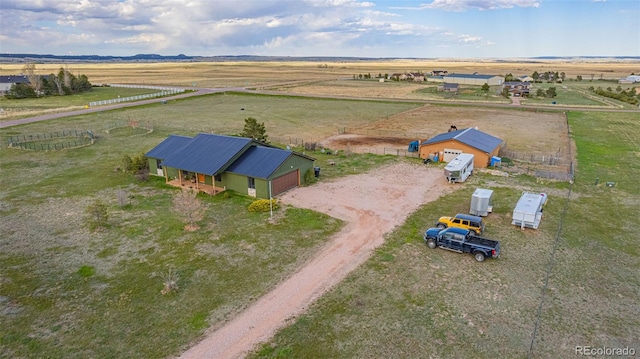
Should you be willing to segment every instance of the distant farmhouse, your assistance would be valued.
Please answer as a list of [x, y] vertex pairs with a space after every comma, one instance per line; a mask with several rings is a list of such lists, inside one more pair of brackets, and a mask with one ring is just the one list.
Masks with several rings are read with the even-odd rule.
[[519, 97], [528, 97], [530, 92], [531, 82], [505, 82], [502, 86], [503, 91], [506, 87], [508, 89], [510, 96]]
[[3, 95], [5, 92], [10, 90], [13, 85], [20, 84], [28, 84], [29, 82], [28, 78], [24, 75], [4, 75], [0, 77], [0, 95]]
[[534, 80], [531, 76], [525, 75], [517, 77], [518, 80], [522, 82], [533, 82]]
[[448, 92], [456, 94], [459, 92], [459, 84], [455, 83], [442, 83], [444, 84], [438, 86], [438, 91]]
[[484, 75], [475, 73], [473, 74], [449, 74], [443, 77], [443, 82], [448, 83], [454, 83], [470, 85], [476, 85], [481, 86], [487, 84], [490, 86], [497, 86], [501, 85], [504, 81], [504, 77], [496, 75]]
[[415, 72], [411, 72], [407, 73], [393, 73], [389, 78], [394, 79], [400, 81], [408, 81], [421, 82], [425, 80], [425, 78], [424, 74]]
[[635, 83], [640, 82], [640, 75], [632, 75], [628, 76], [619, 80], [618, 82], [621, 83]]
[[313, 166], [314, 159], [303, 154], [278, 148], [247, 138], [201, 133], [194, 137], [171, 135], [147, 153], [150, 174], [164, 177], [167, 184], [177, 187], [190, 189], [214, 195], [226, 190], [233, 190], [239, 193], [258, 198], [269, 198], [305, 183], [305, 174], [316, 169]]

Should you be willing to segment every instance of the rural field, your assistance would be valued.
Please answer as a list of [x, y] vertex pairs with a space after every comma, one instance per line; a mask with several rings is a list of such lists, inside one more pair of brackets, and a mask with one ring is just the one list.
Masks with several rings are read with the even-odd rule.
[[[401, 162], [423, 165], [418, 159], [383, 154], [405, 152], [408, 142], [446, 132], [450, 125], [474, 127], [506, 140], [507, 148], [517, 154], [510, 167], [474, 173], [470, 180], [408, 214], [406, 222], [385, 235], [384, 244], [361, 266], [249, 356], [257, 357], [497, 357], [570, 358], [576, 345], [634, 348], [639, 353], [640, 244], [632, 224], [640, 204], [638, 112], [606, 112], [630, 108], [616, 101], [575, 95], [584, 84], [570, 83], [562, 97], [576, 110], [518, 107], [479, 97], [476, 104], [428, 101], [437, 97], [417, 85], [343, 80], [358, 74], [444, 69], [466, 72], [529, 74], [534, 71], [564, 71], [570, 76], [617, 78], [639, 71], [630, 63], [584, 62], [475, 63], [403, 60], [390, 62], [312, 63], [71, 64], [72, 71], [87, 75], [92, 83], [129, 83], [197, 87], [245, 87], [250, 92], [227, 92], [2, 128], [0, 155], [0, 249], [0, 357], [90, 357], [161, 358], [178, 356], [207, 333], [230, 320], [306, 263], [346, 225], [343, 219], [307, 209], [284, 205], [273, 214], [247, 212], [251, 199], [237, 193], [198, 197], [208, 207], [199, 231], [188, 232], [172, 208], [173, 189], [154, 177], [145, 182], [118, 170], [125, 155], [134, 157], [151, 149], [170, 134], [193, 135], [199, 132], [238, 134], [248, 116], [264, 123], [271, 142], [313, 155], [322, 171], [319, 182], [332, 182], [357, 173], [375, 177], [376, 169]], [[498, 260], [476, 263], [471, 256], [426, 248], [421, 234], [441, 216], [468, 211], [471, 193], [478, 187], [495, 189], [494, 212], [487, 217], [487, 236], [501, 241], [503, 253]], [[56, 133], [67, 130], [89, 130], [97, 136], [93, 145], [59, 151], [30, 151], [6, 147], [10, 138]], [[511, 211], [523, 190], [550, 194], [541, 229], [523, 231], [511, 225]], [[529, 169], [541, 166], [529, 159], [552, 155], [575, 165], [574, 183], [537, 179]], [[36, 113], [81, 105], [88, 99], [72, 98], [43, 103], [0, 100], [0, 106]], [[88, 208], [99, 201], [108, 205], [108, 224], [96, 232], [87, 228]], [[340, 153], [331, 155], [302, 148], [304, 143], [316, 143]], [[164, 283], [175, 279], [179, 289], [167, 295], [160, 294]], [[14, 74], [21, 66], [2, 63], [0, 73]], [[57, 71], [56, 65], [37, 65], [45, 73]]]

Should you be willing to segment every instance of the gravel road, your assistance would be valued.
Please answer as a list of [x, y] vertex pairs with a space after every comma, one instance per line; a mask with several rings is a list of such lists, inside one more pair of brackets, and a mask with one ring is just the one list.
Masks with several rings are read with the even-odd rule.
[[346, 277], [348, 273], [366, 261], [374, 249], [384, 243], [384, 235], [403, 223], [410, 214], [423, 204], [435, 200], [441, 195], [450, 191], [453, 187], [447, 184], [440, 169], [434, 169], [420, 164], [398, 163], [364, 174], [354, 175], [291, 190], [280, 197], [281, 202], [297, 207], [312, 209], [346, 221], [345, 227], [338, 233], [310, 260], [295, 273], [247, 309], [215, 331], [208, 332], [200, 342], [182, 354], [181, 358], [241, 358], [258, 344], [267, 341], [290, 319], [303, 313], [317, 298]]

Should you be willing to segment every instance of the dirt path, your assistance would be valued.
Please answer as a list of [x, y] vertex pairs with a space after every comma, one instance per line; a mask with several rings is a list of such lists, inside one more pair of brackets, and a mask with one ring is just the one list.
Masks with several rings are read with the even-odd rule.
[[183, 354], [180, 358], [240, 358], [259, 343], [267, 341], [291, 318], [301, 314], [322, 294], [345, 278], [349, 272], [367, 260], [373, 249], [384, 243], [384, 235], [404, 222], [407, 217], [421, 205], [434, 200], [444, 193], [450, 192], [454, 187], [447, 184], [440, 170], [417, 164], [400, 163], [377, 169], [371, 173], [349, 176], [334, 181], [322, 182], [312, 186], [294, 189], [280, 197], [281, 202], [297, 207], [312, 209], [346, 221], [345, 227], [330, 240], [309, 262], [246, 310], [217, 330], [209, 333], [206, 338]]

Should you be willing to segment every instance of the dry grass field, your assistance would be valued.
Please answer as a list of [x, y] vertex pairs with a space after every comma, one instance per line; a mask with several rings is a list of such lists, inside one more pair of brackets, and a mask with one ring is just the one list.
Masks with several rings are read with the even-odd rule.
[[[565, 72], [567, 78], [574, 78], [579, 74], [585, 79], [595, 78], [617, 79], [640, 71], [637, 63], [626, 61], [616, 61], [604, 59], [594, 60], [536, 60], [516, 59], [508, 61], [477, 60], [456, 61], [444, 60], [395, 60], [336, 62], [327, 63], [306, 61], [276, 62], [255, 62], [123, 63], [101, 63], [37, 64], [37, 72], [44, 74], [57, 72], [60, 67], [66, 66], [75, 74], [86, 74], [92, 83], [127, 83], [182, 86], [211, 87], [228, 87], [232, 86], [255, 87], [270, 85], [281, 82], [326, 80], [344, 78], [351, 78], [355, 75], [369, 73], [373, 75], [400, 72], [429, 72], [433, 70], [446, 70], [450, 72], [498, 74], [529, 75], [536, 71], [540, 72], [549, 71]], [[0, 74], [5, 75], [21, 73], [22, 64], [0, 64]]]

